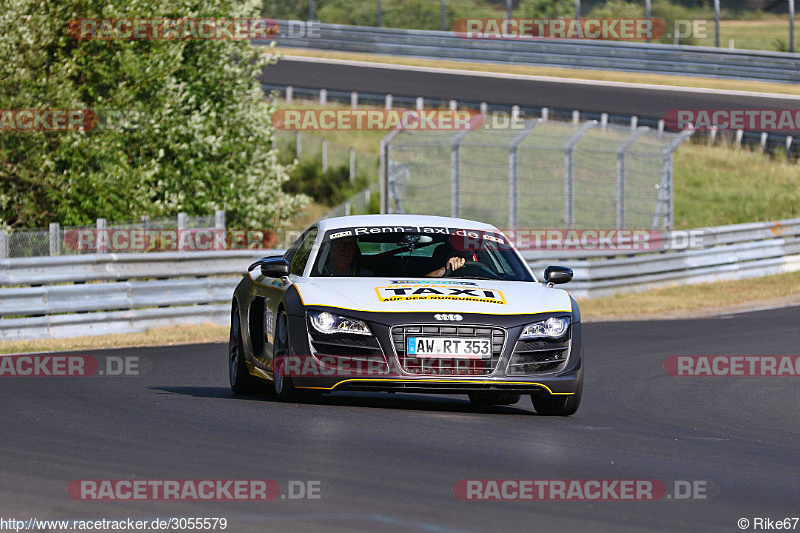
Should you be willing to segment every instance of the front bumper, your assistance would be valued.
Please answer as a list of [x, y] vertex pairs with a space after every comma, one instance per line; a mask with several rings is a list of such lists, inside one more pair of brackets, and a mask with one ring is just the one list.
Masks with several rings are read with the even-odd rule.
[[[496, 364], [491, 372], [479, 375], [410, 374], [403, 370], [390, 329], [399, 324], [426, 324], [442, 326], [442, 322], [435, 321], [430, 313], [377, 314], [331, 309], [329, 311], [366, 321], [377, 340], [375, 351], [367, 356], [357, 356], [357, 358], [383, 362], [385, 370], [380, 372], [346, 371], [338, 367], [332, 370], [329, 354], [319, 352], [320, 347], [309, 334], [307, 319], [302, 316], [290, 316], [290, 330], [292, 338], [292, 352], [296, 354], [311, 354], [307, 357], [316, 369], [291, 376], [296, 388], [323, 392], [346, 391], [374, 391], [453, 394], [464, 394], [475, 391], [497, 391], [541, 396], [574, 394], [580, 386], [583, 360], [581, 322], [573, 322], [570, 327], [566, 361], [550, 371], [521, 375], [509, 371], [508, 366], [512, 359], [519, 335], [526, 324], [549, 318], [552, 314], [510, 315], [464, 315], [459, 325], [482, 327], [504, 328], [506, 338]], [[339, 353], [335, 358], [347, 357]]]

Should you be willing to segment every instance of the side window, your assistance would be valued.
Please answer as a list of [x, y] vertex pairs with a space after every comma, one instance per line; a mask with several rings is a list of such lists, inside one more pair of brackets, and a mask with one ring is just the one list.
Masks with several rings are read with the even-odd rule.
[[315, 227], [309, 230], [290, 262], [290, 273], [301, 276], [309, 259], [310, 254], [315, 240], [319, 230]]
[[283, 257], [287, 262], [291, 263], [299, 247], [310, 230], [310, 229], [302, 233], [291, 245], [285, 253]]

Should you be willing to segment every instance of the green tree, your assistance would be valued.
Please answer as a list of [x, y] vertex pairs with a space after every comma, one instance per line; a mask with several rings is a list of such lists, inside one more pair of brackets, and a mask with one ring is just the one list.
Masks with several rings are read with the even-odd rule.
[[5, 0], [0, 16], [0, 27], [5, 28], [0, 44], [0, 109], [92, 109], [102, 118], [120, 113], [136, 119], [136, 127], [120, 128], [118, 120], [86, 132], [0, 132], [0, 224], [38, 227], [54, 220], [66, 224], [86, 224], [101, 216], [113, 220], [136, 218], [142, 215], [171, 216], [182, 210], [191, 214], [209, 214], [215, 209], [226, 209], [231, 226], [263, 227], [272, 224], [277, 213], [285, 221], [301, 209], [306, 198], [285, 193], [283, 185], [289, 179], [287, 169], [278, 163], [270, 121], [271, 107], [264, 102], [258, 75], [276, 58], [242, 40], [76, 40], [68, 30], [68, 22], [82, 18], [244, 18], [258, 16], [262, 3], [230, 0], [119, 0], [111, 4], [103, 0]]
[[574, 0], [522, 0], [516, 13], [516, 16], [526, 18], [557, 18], [574, 17], [575, 11], [575, 4]]

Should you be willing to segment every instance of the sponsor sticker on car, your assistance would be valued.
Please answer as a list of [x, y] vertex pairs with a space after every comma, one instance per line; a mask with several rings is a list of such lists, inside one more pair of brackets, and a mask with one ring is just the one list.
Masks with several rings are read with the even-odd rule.
[[381, 302], [416, 300], [444, 300], [471, 301], [504, 305], [507, 303], [501, 291], [493, 289], [474, 287], [457, 287], [444, 285], [438, 286], [426, 285], [422, 286], [414, 285], [396, 286], [376, 287], [377, 296]]

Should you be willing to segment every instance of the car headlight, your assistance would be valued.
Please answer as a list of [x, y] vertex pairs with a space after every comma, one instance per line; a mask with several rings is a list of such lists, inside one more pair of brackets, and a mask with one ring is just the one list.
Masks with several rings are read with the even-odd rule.
[[341, 316], [328, 312], [309, 312], [310, 321], [315, 330], [323, 334], [346, 333], [361, 335], [373, 335], [364, 321]]
[[538, 322], [525, 326], [519, 338], [522, 340], [538, 338], [559, 338], [565, 334], [570, 324], [570, 317], [553, 317], [543, 321]]

